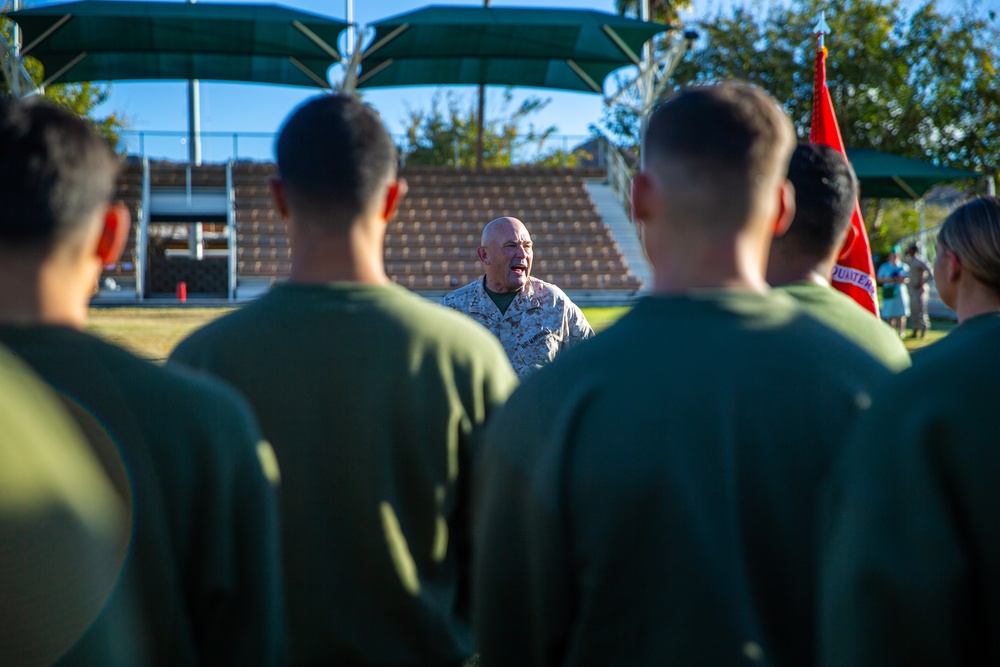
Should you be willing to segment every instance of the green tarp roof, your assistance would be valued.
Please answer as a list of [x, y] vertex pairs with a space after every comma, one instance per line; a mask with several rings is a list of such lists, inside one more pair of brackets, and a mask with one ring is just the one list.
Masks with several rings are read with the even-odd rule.
[[488, 84], [542, 87], [593, 92], [601, 92], [604, 79], [613, 70], [640, 62], [642, 44], [651, 37], [668, 29], [666, 25], [639, 21], [601, 12], [583, 10], [453, 7], [435, 6], [376, 22], [374, 40], [362, 56], [362, 68], [358, 80], [360, 87], [448, 84]]
[[341, 21], [275, 5], [163, 2], [123, 2], [99, 0], [86, 0], [16, 11], [8, 14], [22, 28], [22, 55], [34, 57], [43, 63], [47, 83], [126, 79], [186, 79], [225, 80], [327, 87], [327, 69], [340, 58], [336, 39], [347, 24]]
[[847, 155], [860, 181], [862, 198], [875, 198], [919, 199], [936, 184], [952, 180], [982, 178], [984, 174], [950, 167], [940, 167], [930, 163], [869, 149], [855, 149], [847, 148]]

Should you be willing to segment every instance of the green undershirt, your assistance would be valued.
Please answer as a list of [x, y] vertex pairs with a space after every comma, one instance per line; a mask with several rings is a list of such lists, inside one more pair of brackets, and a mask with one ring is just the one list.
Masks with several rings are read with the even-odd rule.
[[517, 291], [502, 293], [492, 291], [484, 284], [484, 288], [487, 294], [498, 308], [503, 316], [504, 314], [519, 292]]

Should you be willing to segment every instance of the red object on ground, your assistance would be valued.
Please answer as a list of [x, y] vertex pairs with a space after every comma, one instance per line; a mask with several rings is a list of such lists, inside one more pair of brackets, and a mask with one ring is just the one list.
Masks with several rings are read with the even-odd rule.
[[[860, 206], [856, 203], [851, 225], [835, 265], [831, 283], [834, 288], [846, 294], [878, 318], [879, 312], [876, 290], [875, 275], [868, 235], [861, 215]], [[827, 50], [821, 41], [816, 53], [813, 102], [810, 135], [810, 142], [830, 146], [846, 157], [846, 153], [826, 81], [826, 64]]]
[[176, 295], [179, 302], [185, 303], [187, 298], [187, 287], [186, 282], [178, 282], [176, 286]]

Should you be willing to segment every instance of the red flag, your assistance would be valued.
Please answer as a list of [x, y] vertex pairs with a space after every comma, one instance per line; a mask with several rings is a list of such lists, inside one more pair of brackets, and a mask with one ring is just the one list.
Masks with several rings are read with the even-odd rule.
[[[846, 294], [877, 317], [879, 313], [870, 244], [859, 206], [856, 202], [851, 224], [835, 265], [831, 282], [833, 287]], [[820, 43], [816, 53], [813, 102], [810, 137], [811, 143], [829, 145], [847, 158], [826, 80], [826, 48]]]

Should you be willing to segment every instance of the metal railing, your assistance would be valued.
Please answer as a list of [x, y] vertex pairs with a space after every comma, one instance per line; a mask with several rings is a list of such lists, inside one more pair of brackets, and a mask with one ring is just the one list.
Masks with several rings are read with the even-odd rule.
[[608, 182], [630, 219], [635, 220], [632, 216], [631, 195], [631, 182], [633, 174], [633, 170], [619, 148], [605, 137], [601, 136], [599, 140], [600, 150], [600, 164], [606, 170]]
[[[273, 148], [277, 134], [270, 132], [201, 132], [202, 160], [207, 163], [223, 163], [239, 160], [271, 161], [274, 155]], [[119, 151], [127, 155], [153, 159], [161, 159], [184, 163], [189, 161], [188, 136], [187, 131], [127, 130], [120, 133]], [[517, 148], [511, 160], [516, 164], [532, 164], [553, 155], [561, 155], [563, 166], [568, 166], [569, 156], [575, 148], [593, 138], [587, 135], [553, 135], [540, 142], [531, 142]], [[400, 148], [401, 160], [405, 164], [407, 140], [406, 135], [394, 134], [393, 139]]]

